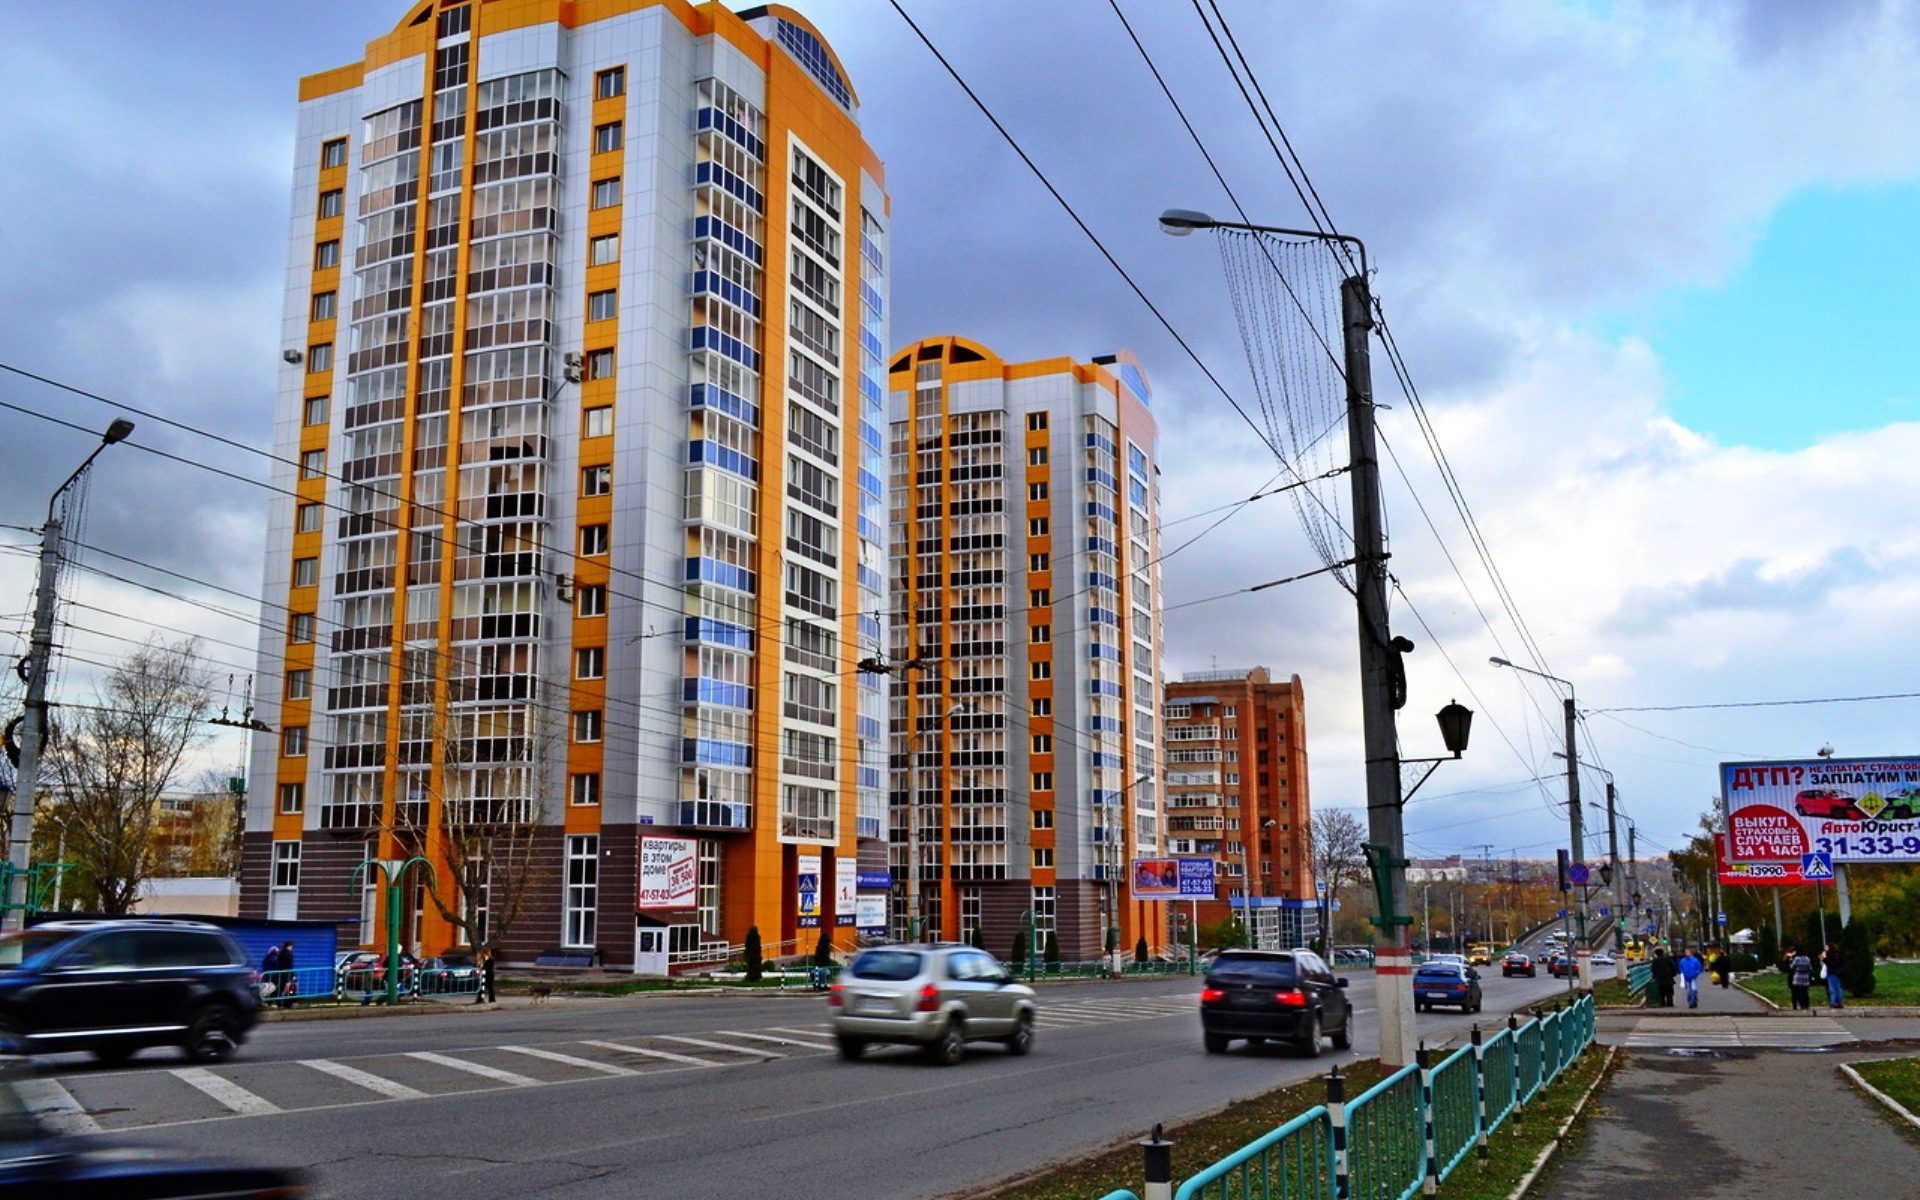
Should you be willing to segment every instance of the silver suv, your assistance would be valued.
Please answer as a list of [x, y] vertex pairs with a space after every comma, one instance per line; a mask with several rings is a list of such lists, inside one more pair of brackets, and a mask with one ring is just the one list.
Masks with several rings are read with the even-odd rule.
[[829, 999], [831, 1022], [842, 1057], [857, 1060], [870, 1043], [920, 1044], [928, 1060], [947, 1066], [961, 1061], [968, 1041], [998, 1040], [1012, 1055], [1023, 1055], [1032, 1050], [1036, 995], [986, 952], [964, 945], [901, 945], [865, 950], [854, 958], [831, 989]]

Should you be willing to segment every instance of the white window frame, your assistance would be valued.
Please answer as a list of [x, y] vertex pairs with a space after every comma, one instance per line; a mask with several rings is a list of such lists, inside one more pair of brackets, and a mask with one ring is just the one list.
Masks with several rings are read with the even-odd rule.
[[567, 948], [591, 947], [597, 945], [597, 915], [599, 880], [599, 837], [595, 835], [568, 835], [565, 844], [565, 856], [562, 939]]

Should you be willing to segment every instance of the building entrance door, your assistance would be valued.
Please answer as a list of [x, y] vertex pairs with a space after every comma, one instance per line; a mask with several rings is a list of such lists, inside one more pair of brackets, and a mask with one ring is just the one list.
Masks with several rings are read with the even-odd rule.
[[667, 930], [663, 928], [636, 925], [634, 973], [639, 975], [667, 976], [669, 964]]

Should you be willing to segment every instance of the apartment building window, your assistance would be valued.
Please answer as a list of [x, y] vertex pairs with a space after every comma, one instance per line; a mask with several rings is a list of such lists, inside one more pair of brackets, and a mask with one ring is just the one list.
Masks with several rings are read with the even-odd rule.
[[1045, 553], [1038, 553], [1029, 556], [1029, 571], [1041, 572], [1050, 570], [1050, 555]]
[[325, 396], [307, 397], [304, 403], [303, 423], [307, 426], [314, 426], [326, 424], [328, 417], [329, 397]]
[[592, 208], [601, 209], [617, 206], [621, 201], [620, 182], [619, 176], [595, 180], [592, 186]]
[[337, 292], [330, 290], [314, 295], [311, 308], [311, 320], [316, 321], [334, 320], [337, 314]]
[[331, 343], [311, 345], [308, 351], [308, 373], [317, 374], [330, 372], [332, 368], [333, 348]]
[[322, 169], [331, 169], [345, 166], [347, 162], [347, 141], [344, 137], [325, 141], [322, 146], [321, 163]]
[[1055, 932], [1056, 905], [1055, 888], [1050, 886], [1033, 887], [1033, 927], [1036, 937], [1048, 933]]
[[588, 320], [593, 321], [613, 320], [617, 314], [617, 291], [610, 289], [590, 293]]
[[1028, 450], [1028, 466], [1043, 466], [1048, 464], [1048, 452], [1046, 447], [1035, 447]]
[[615, 373], [615, 354], [612, 347], [588, 351], [585, 362], [585, 379], [592, 380], [611, 378]]
[[572, 713], [573, 733], [573, 742], [578, 743], [596, 743], [602, 740], [602, 710], [580, 710]]
[[566, 843], [566, 886], [563, 934], [565, 944], [570, 947], [589, 947], [594, 945], [597, 937], [597, 918], [599, 839], [596, 835], [568, 836]]
[[340, 242], [336, 239], [321, 242], [316, 245], [314, 267], [321, 270], [335, 268], [339, 266]]
[[590, 241], [590, 265], [606, 265], [619, 261], [620, 239], [617, 233], [594, 237]]
[[298, 505], [296, 521], [296, 531], [302, 533], [320, 532], [324, 524], [324, 506], [317, 502]]
[[1042, 644], [1049, 643], [1051, 639], [1051, 625], [1035, 625], [1030, 628], [1030, 641], [1035, 644]]
[[611, 493], [611, 466], [602, 464], [584, 467], [581, 474], [581, 494], [585, 497], [605, 496]]
[[326, 452], [323, 448], [303, 452], [300, 461], [300, 478], [305, 479], [322, 478], [326, 473]]
[[601, 775], [597, 773], [577, 773], [571, 776], [570, 787], [571, 804], [575, 806], [598, 806], [601, 801]]
[[583, 437], [603, 437], [612, 435], [612, 418], [613, 410], [611, 406], [596, 406], [585, 410], [583, 420]]
[[1032, 865], [1036, 868], [1054, 868], [1054, 849], [1044, 847], [1037, 847], [1032, 850]]
[[318, 217], [322, 219], [336, 218], [343, 215], [344, 207], [344, 197], [342, 189], [331, 189], [321, 193], [318, 204]]
[[315, 613], [296, 613], [291, 615], [289, 626], [289, 642], [296, 644], [310, 643], [314, 640], [315, 626]]
[[1051, 697], [1038, 697], [1032, 699], [1030, 703], [1030, 714], [1035, 717], [1048, 717], [1052, 716], [1051, 705]]
[[609, 553], [609, 527], [605, 524], [591, 524], [580, 527], [580, 553], [584, 556], [601, 556]]
[[606, 615], [607, 607], [607, 589], [605, 585], [581, 585], [577, 592], [577, 608], [579, 617], [601, 617]]
[[1048, 415], [1045, 411], [1028, 412], [1026, 419], [1026, 426], [1029, 431], [1042, 431], [1048, 429]]
[[292, 586], [299, 588], [316, 586], [318, 581], [318, 559], [314, 557], [305, 557], [294, 560]]
[[595, 95], [596, 99], [610, 99], [623, 95], [625, 91], [625, 76], [624, 67], [614, 67], [596, 73]]
[[274, 841], [268, 917], [272, 919], [290, 919], [296, 915], [300, 870], [301, 844], [298, 840]]
[[1031, 752], [1037, 754], [1048, 754], [1053, 752], [1053, 737], [1048, 734], [1032, 734], [1030, 740]]
[[623, 127], [621, 122], [615, 121], [595, 126], [593, 147], [595, 153], [607, 153], [617, 151], [623, 147]]
[[1037, 809], [1032, 809], [1032, 828], [1036, 830], [1045, 830], [1054, 828], [1054, 811], [1050, 809]]
[[576, 650], [575, 677], [583, 680], [604, 678], [605, 670], [605, 647], [584, 647]]
[[1224, 706], [1222, 712], [1223, 719], [1234, 719], [1237, 715], [1237, 709], [1235, 705], [1230, 704]]
[[1043, 481], [1029, 484], [1029, 501], [1045, 501], [1049, 499], [1050, 491], [1048, 482]]
[[300, 668], [288, 671], [285, 680], [286, 699], [290, 701], [308, 700], [311, 695], [311, 669]]
[[1051, 792], [1053, 788], [1053, 772], [1040, 771], [1031, 773], [1031, 790], [1035, 792]]
[[297, 814], [303, 812], [304, 802], [304, 783], [281, 783], [278, 789], [279, 811], [284, 814]]
[[1043, 660], [1030, 662], [1030, 680], [1046, 680], [1051, 678], [1051, 663]]
[[1036, 537], [1048, 536], [1050, 532], [1050, 523], [1048, 518], [1041, 517], [1029, 519], [1029, 536]]
[[287, 726], [282, 731], [282, 756], [292, 758], [305, 757], [307, 753], [307, 726]]

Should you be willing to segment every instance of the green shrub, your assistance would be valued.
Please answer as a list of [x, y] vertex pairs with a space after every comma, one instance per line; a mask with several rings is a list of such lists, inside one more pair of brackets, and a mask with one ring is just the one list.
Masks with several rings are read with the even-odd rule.
[[1025, 928], [1017, 932], [1013, 943], [1010, 961], [1013, 968], [1016, 972], [1024, 969], [1028, 958], [1029, 940]]
[[1839, 941], [1842, 957], [1841, 983], [1844, 993], [1849, 996], [1858, 997], [1872, 996], [1876, 986], [1875, 971], [1868, 926], [1864, 919], [1856, 918], [1844, 928]]
[[761, 935], [757, 925], [750, 928], [746, 936], [744, 946], [744, 959], [745, 981], [751, 983], [761, 982], [764, 974], [764, 967]]
[[831, 929], [822, 928], [812, 961], [814, 966], [827, 967], [833, 966]]
[[1045, 962], [1051, 967], [1058, 967], [1061, 962], [1061, 955], [1058, 937], [1055, 931], [1049, 930], [1046, 936], [1044, 955]]
[[1770, 926], [1763, 926], [1756, 934], [1755, 955], [1761, 964], [1771, 965], [1777, 963], [1781, 955], [1781, 949], [1776, 931]]
[[1147, 941], [1143, 935], [1138, 938], [1134, 951], [1134, 965], [1144, 965], [1149, 961], [1150, 953]]

